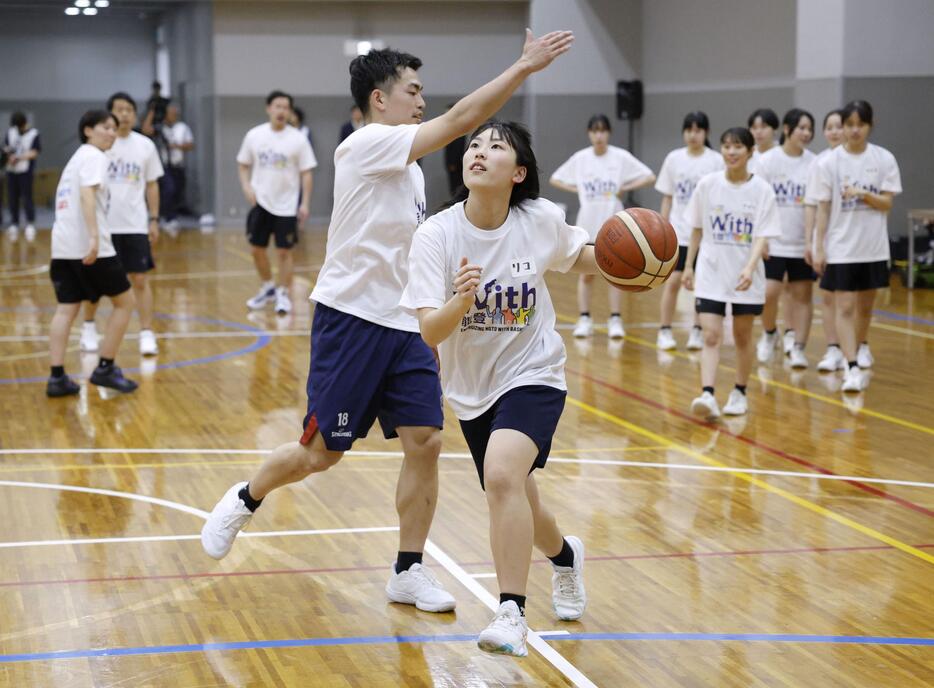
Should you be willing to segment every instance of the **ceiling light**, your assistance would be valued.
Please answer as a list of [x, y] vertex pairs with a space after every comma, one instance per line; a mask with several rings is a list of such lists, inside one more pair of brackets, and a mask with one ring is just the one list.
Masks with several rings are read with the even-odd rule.
[[65, 14], [71, 16], [75, 16], [80, 14], [80, 10], [76, 7], [69, 7], [65, 9]]
[[83, 9], [83, 14], [85, 15], [92, 16], [97, 14], [98, 10], [92, 7], [88, 7]]
[[90, 0], [75, 0], [75, 6], [79, 8], [85, 8], [90, 6]]
[[110, 1], [108, 0], [95, 0], [95, 4], [94, 2], [95, 7], [100, 8], [106, 8], [110, 6]]

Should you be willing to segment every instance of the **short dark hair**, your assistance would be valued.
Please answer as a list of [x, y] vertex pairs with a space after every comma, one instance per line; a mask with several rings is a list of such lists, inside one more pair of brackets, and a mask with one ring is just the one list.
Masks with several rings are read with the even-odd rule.
[[800, 122], [802, 118], [807, 117], [810, 121], [812, 129], [812, 134], [815, 125], [813, 115], [808, 111], [798, 108], [793, 108], [784, 115], [782, 123], [782, 131], [779, 142], [782, 145], [786, 139], [784, 131], [784, 127], [788, 126], [789, 134], [793, 132]]
[[422, 66], [422, 60], [412, 55], [386, 48], [381, 50], [371, 50], [365, 55], [358, 56], [350, 62], [349, 71], [351, 78], [350, 88], [354, 101], [365, 116], [369, 111], [369, 98], [374, 89], [383, 90], [400, 78], [400, 72], [406, 68], [410, 68], [416, 71]]
[[162, 85], [160, 84], [162, 83], [157, 80], [156, 80], [152, 82], [151, 87], [152, 89], [161, 91]]
[[684, 118], [682, 124], [682, 133], [696, 126], [705, 132], [705, 137], [704, 146], [710, 147], [709, 139], [707, 135], [710, 129], [709, 118], [705, 112], [697, 110], [687, 113]]
[[842, 121], [846, 121], [852, 114], [856, 113], [862, 122], [872, 126], [874, 114], [871, 104], [864, 100], [853, 100], [846, 104], [840, 111]]
[[305, 114], [303, 109], [299, 107], [293, 107], [292, 109], [297, 118], [299, 122], [304, 123], [305, 118]]
[[108, 119], [113, 120], [116, 126], [116, 119], [108, 110], [97, 109], [91, 110], [84, 113], [79, 122], [79, 138], [82, 144], [87, 143], [88, 139], [84, 132], [85, 128], [90, 127], [92, 128]]
[[720, 137], [720, 144], [729, 143], [739, 143], [751, 151], [755, 146], [755, 141], [749, 129], [744, 127], [733, 127], [726, 130]]
[[11, 115], [10, 122], [11, 126], [19, 128], [25, 126], [27, 122], [27, 119], [24, 113], [20, 111], [16, 111]]
[[283, 91], [279, 90], [274, 90], [270, 92], [266, 98], [266, 106], [270, 105], [275, 99], [280, 98], [284, 98], [288, 99], [290, 108], [294, 107], [293, 97], [289, 94]]
[[771, 108], [761, 108], [752, 112], [747, 121], [747, 127], [751, 128], [756, 119], [761, 119], [762, 122], [773, 129], [779, 129], [779, 122], [777, 114]]
[[129, 103], [135, 112], [137, 112], [137, 105], [134, 99], [126, 92], [117, 92], [112, 94], [107, 101], [106, 106], [107, 112], [112, 111], [115, 101], [119, 100], [123, 100]]
[[587, 126], [588, 131], [606, 130], [611, 133], [612, 129], [609, 118], [604, 114], [594, 114], [589, 118]]

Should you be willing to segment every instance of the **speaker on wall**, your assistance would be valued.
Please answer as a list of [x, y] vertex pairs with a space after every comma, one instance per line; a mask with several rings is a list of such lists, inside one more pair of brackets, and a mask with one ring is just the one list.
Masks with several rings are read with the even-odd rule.
[[617, 82], [617, 118], [625, 120], [636, 120], [642, 117], [643, 111], [643, 85], [640, 80], [626, 81], [621, 80]]

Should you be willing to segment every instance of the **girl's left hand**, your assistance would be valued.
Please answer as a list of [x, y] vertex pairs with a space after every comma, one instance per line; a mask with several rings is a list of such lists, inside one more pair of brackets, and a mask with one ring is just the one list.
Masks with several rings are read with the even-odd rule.
[[849, 185], [844, 188], [843, 192], [843, 196], [845, 200], [856, 199], [860, 199], [864, 193], [862, 189], [852, 185]]
[[752, 268], [746, 266], [740, 274], [736, 289], [738, 291], [746, 291], [751, 287], [752, 281]]

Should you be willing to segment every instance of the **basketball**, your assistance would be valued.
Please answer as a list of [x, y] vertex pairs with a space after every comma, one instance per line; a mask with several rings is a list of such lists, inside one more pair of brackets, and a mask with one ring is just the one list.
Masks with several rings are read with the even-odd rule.
[[598, 233], [595, 244], [596, 263], [604, 278], [619, 289], [636, 292], [649, 290], [663, 283], [668, 277], [677, 262], [678, 254], [677, 236], [671, 224], [655, 211], [643, 208], [632, 208], [616, 213], [604, 223]]

